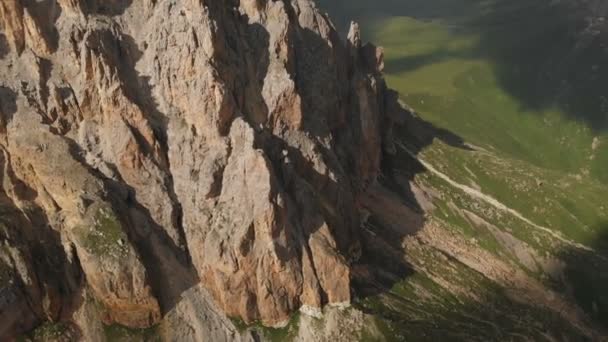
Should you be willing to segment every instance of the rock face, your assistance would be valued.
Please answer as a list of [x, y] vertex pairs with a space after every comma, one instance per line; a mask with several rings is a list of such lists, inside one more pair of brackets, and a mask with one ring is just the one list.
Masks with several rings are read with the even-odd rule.
[[383, 147], [389, 147], [392, 117], [387, 111], [396, 101], [381, 77], [383, 51], [371, 45], [362, 45], [357, 25], [352, 25], [348, 42], [341, 41], [328, 18], [309, 0], [186, 0], [182, 1], [4, 0], [0, 3], [0, 208], [0, 336], [11, 336], [43, 321], [68, 319], [80, 305], [85, 287], [99, 305], [103, 322], [143, 328], [158, 323], [179, 301], [183, 292], [201, 283], [224, 314], [269, 325], [279, 325], [298, 309], [314, 312], [327, 304], [347, 304], [351, 300], [350, 265], [360, 254], [359, 196], [379, 174]]

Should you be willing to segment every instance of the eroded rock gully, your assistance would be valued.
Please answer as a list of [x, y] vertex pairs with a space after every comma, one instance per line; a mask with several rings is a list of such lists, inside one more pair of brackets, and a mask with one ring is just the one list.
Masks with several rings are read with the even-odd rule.
[[362, 46], [357, 26], [353, 25], [347, 42], [342, 42], [328, 18], [309, 0], [136, 0], [132, 1], [60, 0], [4, 0], [0, 2], [0, 185], [0, 336], [13, 336], [47, 320], [67, 320], [93, 300], [103, 322], [143, 328], [157, 323], [183, 299], [184, 292], [200, 283], [224, 314], [269, 325], [281, 324], [297, 309], [313, 313], [326, 304], [347, 304], [351, 299], [351, 264], [360, 254], [360, 194], [378, 177], [383, 150], [391, 151], [390, 136], [395, 96], [388, 91], [382, 76], [382, 51], [371, 45]]

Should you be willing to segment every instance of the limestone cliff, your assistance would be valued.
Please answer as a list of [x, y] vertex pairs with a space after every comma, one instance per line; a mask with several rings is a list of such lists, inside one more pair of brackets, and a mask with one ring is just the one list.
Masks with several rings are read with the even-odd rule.
[[0, 336], [13, 336], [45, 321], [69, 320], [91, 300], [96, 302], [102, 322], [142, 328], [156, 324], [182, 300], [184, 291], [201, 284], [224, 314], [269, 325], [279, 325], [298, 309], [313, 314], [326, 304], [347, 304], [351, 299], [351, 265], [360, 255], [360, 195], [379, 174], [383, 149], [390, 151], [390, 137], [395, 97], [387, 90], [382, 77], [382, 51], [371, 45], [362, 46], [357, 26], [353, 25], [347, 42], [342, 42], [328, 18], [309, 0], [111, 0], [1, 0], [0, 5], [0, 246]]

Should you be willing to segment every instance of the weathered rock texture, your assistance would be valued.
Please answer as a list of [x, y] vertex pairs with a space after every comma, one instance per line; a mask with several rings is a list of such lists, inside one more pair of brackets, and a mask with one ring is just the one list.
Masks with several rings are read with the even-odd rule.
[[330, 21], [308, 0], [139, 0], [131, 1], [61, 0], [4, 0], [0, 2], [0, 208], [0, 336], [9, 336], [45, 320], [69, 319], [81, 304], [85, 287], [102, 309], [102, 321], [143, 328], [159, 322], [179, 301], [183, 292], [201, 282], [225, 314], [269, 325], [281, 324], [298, 308], [313, 312], [327, 304], [345, 304], [351, 300], [350, 265], [359, 255], [359, 199], [362, 192], [379, 174], [383, 146], [390, 151], [391, 101], [396, 101], [381, 78], [382, 51], [371, 45], [362, 46], [357, 26], [353, 25], [346, 45], [338, 36]]

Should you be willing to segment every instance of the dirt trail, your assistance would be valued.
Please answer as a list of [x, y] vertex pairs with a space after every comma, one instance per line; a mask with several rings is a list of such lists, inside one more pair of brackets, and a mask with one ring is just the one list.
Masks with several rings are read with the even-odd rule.
[[421, 158], [415, 155], [400, 142], [396, 141], [396, 144], [413, 158], [422, 164], [426, 169], [452, 186], [479, 200], [483, 201], [499, 210], [506, 212], [510, 214], [533, 227], [550, 235], [556, 239], [568, 245], [587, 251], [595, 253], [600, 258], [605, 259], [604, 257], [596, 253], [594, 249], [590, 247], [573, 241], [566, 238], [560, 233], [555, 231], [550, 228], [536, 224], [522, 215], [522, 214], [502, 203], [496, 199], [478, 190], [466, 185], [458, 183], [445, 174], [435, 168]]

